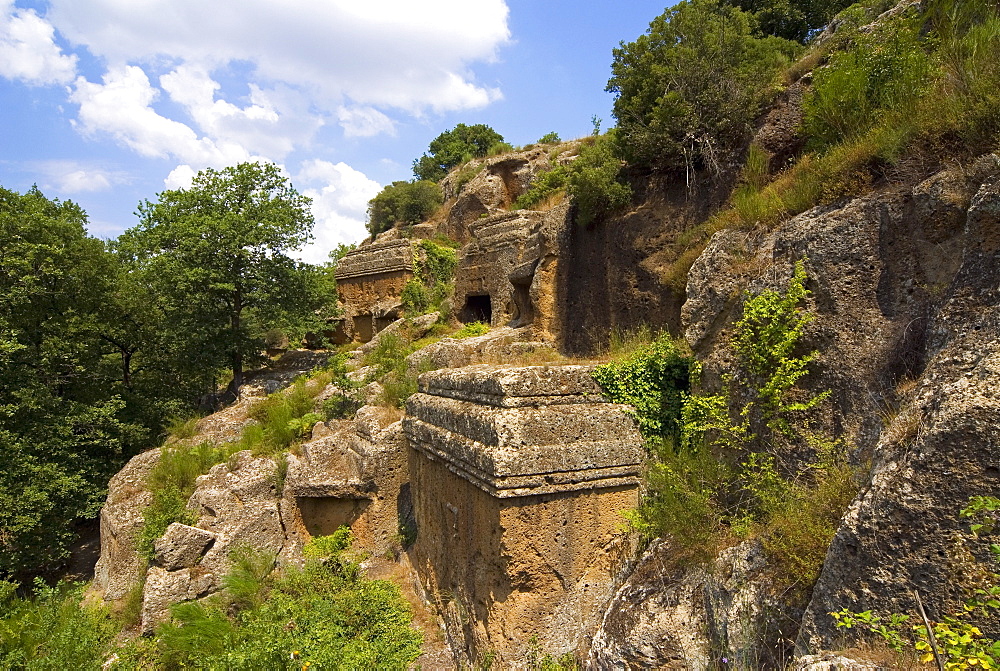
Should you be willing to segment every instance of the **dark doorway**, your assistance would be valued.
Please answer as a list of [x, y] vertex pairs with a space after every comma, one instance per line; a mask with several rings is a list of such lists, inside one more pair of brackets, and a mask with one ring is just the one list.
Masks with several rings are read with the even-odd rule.
[[329, 535], [334, 533], [340, 526], [351, 526], [369, 505], [371, 501], [367, 499], [339, 498], [334, 497], [298, 497], [297, 501], [304, 525], [311, 536]]
[[465, 304], [459, 315], [459, 320], [465, 323], [477, 322], [492, 323], [492, 308], [491, 297], [488, 295], [468, 295]]
[[354, 333], [355, 340], [363, 342], [369, 342], [372, 338], [374, 334], [373, 327], [373, 320], [372, 315], [361, 315], [353, 317]]

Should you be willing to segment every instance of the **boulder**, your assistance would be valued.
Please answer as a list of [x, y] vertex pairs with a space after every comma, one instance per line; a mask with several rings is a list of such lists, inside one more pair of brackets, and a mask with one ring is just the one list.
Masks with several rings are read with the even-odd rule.
[[217, 583], [216, 576], [199, 567], [170, 571], [160, 567], [151, 567], [146, 575], [140, 623], [140, 629], [143, 634], [152, 634], [157, 626], [170, 618], [170, 605], [207, 596], [215, 587]]
[[154, 561], [163, 568], [169, 571], [193, 567], [201, 558], [210, 545], [216, 538], [215, 534], [205, 530], [179, 523], [172, 523], [167, 528], [164, 534], [155, 541], [155, 548]]

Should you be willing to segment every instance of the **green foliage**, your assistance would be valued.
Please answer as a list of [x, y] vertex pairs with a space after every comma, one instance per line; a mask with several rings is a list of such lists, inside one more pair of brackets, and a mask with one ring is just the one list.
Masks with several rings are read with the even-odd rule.
[[178, 522], [191, 525], [197, 522], [198, 513], [187, 509], [187, 502], [194, 491], [196, 478], [205, 473], [214, 465], [226, 461], [234, 451], [234, 446], [216, 446], [211, 443], [205, 442], [192, 446], [161, 447], [159, 460], [149, 473], [146, 484], [152, 494], [152, 500], [143, 512], [143, 524], [136, 540], [137, 551], [142, 558], [152, 559], [155, 542], [171, 523]]
[[276, 556], [275, 552], [259, 551], [248, 545], [235, 547], [230, 553], [231, 567], [222, 580], [226, 598], [230, 606], [238, 610], [245, 610], [258, 607], [263, 604], [268, 587], [268, 579], [276, 565]]
[[347, 419], [354, 416], [358, 409], [363, 405], [362, 401], [353, 394], [335, 394], [324, 401], [321, 408], [324, 420]]
[[[718, 394], [690, 394], [687, 380], [700, 378], [700, 366], [683, 356], [666, 335], [645, 346], [627, 342], [616, 345], [627, 353], [596, 370], [595, 376], [610, 399], [632, 405], [652, 454], [645, 476], [646, 495], [639, 508], [630, 515], [630, 523], [647, 536], [670, 536], [677, 562], [704, 562], [713, 558], [728, 536], [759, 536], [770, 562], [773, 579], [791, 595], [804, 595], [817, 578], [840, 517], [857, 492], [854, 470], [842, 461], [843, 445], [816, 436], [792, 422], [799, 414], [816, 406], [827, 394], [809, 396], [796, 387], [816, 353], [797, 355], [804, 328], [811, 317], [799, 307], [808, 294], [804, 265], [799, 262], [785, 292], [766, 291], [746, 299], [730, 344], [735, 360], [734, 373], [724, 378], [724, 389]], [[818, 455], [814, 461], [799, 466], [784, 457], [807, 449]]]
[[689, 381], [692, 359], [682, 353], [669, 334], [662, 334], [648, 345], [638, 348], [628, 356], [597, 367], [592, 374], [606, 395], [614, 402], [630, 405], [639, 425], [640, 430], [648, 439], [674, 440], [679, 437], [682, 402], [689, 390]]
[[442, 133], [429, 143], [429, 152], [413, 162], [413, 174], [419, 180], [439, 181], [453, 168], [474, 158], [486, 156], [495, 145], [504, 142], [504, 138], [487, 125], [482, 124], [468, 125], [460, 123], [454, 128]]
[[416, 377], [418, 373], [410, 370], [406, 358], [413, 350], [411, 343], [402, 336], [395, 334], [385, 334], [380, 337], [376, 347], [367, 353], [364, 359], [364, 365], [374, 367], [374, 371], [370, 379], [379, 381], [383, 388], [381, 403], [390, 407], [402, 407], [408, 397], [417, 391]]
[[577, 159], [572, 163], [567, 176], [567, 189], [577, 209], [576, 222], [582, 226], [588, 226], [610, 213], [628, 204], [632, 196], [631, 187], [619, 179], [622, 164], [616, 153], [616, 148], [621, 140], [615, 129], [604, 135], [596, 137], [592, 144], [583, 146]]
[[852, 0], [786, 0], [727, 0], [726, 3], [753, 14], [761, 33], [804, 43], [817, 31], [826, 25], [833, 16], [838, 12], [852, 4]]
[[816, 71], [812, 86], [804, 102], [804, 127], [812, 147], [820, 149], [857, 137], [877, 125], [891, 119], [912, 116], [917, 102], [926, 95], [932, 83], [932, 62], [928, 52], [929, 40], [920, 33], [921, 25], [917, 20], [896, 20], [874, 32], [857, 36], [850, 49], [832, 55], [828, 64]]
[[328, 252], [329, 263], [334, 270], [341, 259], [345, 257], [349, 253], [357, 248], [357, 244], [353, 243], [348, 244], [344, 243], [338, 243], [337, 246]]
[[[812, 315], [801, 308], [801, 304], [810, 293], [805, 287], [806, 274], [803, 261], [798, 261], [786, 292], [765, 291], [745, 301], [741, 318], [736, 324], [732, 346], [737, 356], [740, 373], [739, 385], [757, 394], [752, 404], [769, 428], [789, 431], [788, 414], [809, 410], [826, 398], [827, 392], [803, 400], [790, 399], [790, 392], [799, 380], [808, 373], [808, 365], [816, 358], [817, 352], [793, 356], [800, 343], [805, 326], [812, 320]], [[749, 405], [742, 413], [750, 415]]]
[[84, 584], [63, 584], [50, 588], [40, 580], [35, 581], [33, 595], [23, 598], [16, 596], [14, 584], [0, 581], [0, 667], [13, 670], [30, 669], [65, 669], [100, 670], [108, 649], [117, 633], [117, 628], [107, 609], [81, 606]]
[[799, 50], [798, 44], [778, 37], [757, 35], [755, 18], [739, 9], [710, 0], [684, 0], [653, 20], [646, 34], [614, 50], [613, 73], [606, 90], [615, 93], [614, 114], [618, 122], [618, 147], [629, 163], [665, 170], [707, 170], [719, 173], [748, 136], [752, 122], [773, 91], [768, 85]]
[[531, 208], [566, 188], [570, 170], [567, 166], [559, 165], [536, 177], [531, 183], [527, 191], [516, 199], [510, 208], [514, 210]]
[[[996, 563], [1000, 555], [1000, 547], [992, 543], [990, 547], [993, 563], [985, 573], [989, 582], [985, 586], [972, 588], [973, 593], [960, 613], [941, 616], [939, 620], [930, 622], [930, 627], [945, 669], [954, 670], [975, 668], [990, 669], [1000, 668], [1000, 641], [987, 638], [976, 623], [977, 616], [985, 622], [994, 621], [1000, 609], [1000, 585], [996, 584]], [[857, 613], [845, 608], [828, 614], [833, 617], [837, 628], [844, 629], [858, 628], [876, 636], [898, 652], [910, 647], [920, 654], [920, 663], [927, 664], [936, 660], [927, 626], [920, 619], [909, 614], [896, 613], [886, 616], [869, 610]], [[996, 530], [996, 511], [1000, 509], [1000, 499], [989, 496], [979, 496], [970, 498], [969, 505], [960, 512], [960, 518], [973, 520], [969, 533], [963, 535], [963, 543], [969, 544], [981, 536], [992, 537]]]
[[484, 335], [490, 331], [490, 324], [485, 322], [475, 321], [463, 325], [460, 329], [451, 335], [452, 338], [459, 339]]
[[307, 559], [326, 560], [338, 557], [352, 545], [353, 537], [349, 527], [341, 526], [331, 535], [313, 537], [303, 548], [303, 554]]
[[139, 205], [140, 224], [121, 235], [116, 246], [132, 275], [158, 299], [164, 324], [169, 324], [174, 338], [180, 343], [176, 356], [187, 370], [200, 371], [208, 384], [219, 367], [226, 366], [233, 372], [232, 392], [242, 385], [244, 367], [263, 361], [263, 336], [269, 328], [280, 328], [288, 332], [320, 325], [316, 311], [328, 303], [333, 294], [328, 275], [317, 268], [296, 261], [287, 254], [310, 240], [313, 223], [309, 199], [297, 192], [274, 164], [245, 163], [219, 171], [208, 169], [197, 174], [190, 188], [160, 192], [156, 202], [145, 201]]
[[433, 369], [432, 363], [426, 359], [414, 368], [407, 363], [407, 357], [416, 350], [416, 346], [404, 334], [394, 333], [381, 334], [375, 347], [366, 354], [363, 360], [363, 365], [373, 367], [373, 372], [368, 376], [368, 381], [377, 381], [383, 388], [380, 400], [381, 405], [398, 408], [403, 406], [407, 398], [417, 392], [417, 377], [422, 373]]
[[[158, 628], [157, 662], [170, 668], [229, 669], [305, 669], [405, 668], [419, 655], [421, 636], [410, 626], [411, 612], [395, 584], [364, 579], [344, 556], [351, 535], [345, 527], [332, 536], [313, 540], [306, 548], [310, 558], [304, 568], [286, 567], [280, 573], [273, 571], [273, 556], [248, 553], [239, 560], [245, 565], [236, 569], [241, 577], [226, 576], [227, 593], [235, 600], [234, 586], [242, 596], [233, 603], [239, 606], [233, 615], [197, 602], [180, 603], [172, 608], [174, 621]], [[128, 652], [122, 666], [128, 668]]]
[[442, 304], [451, 292], [455, 269], [458, 263], [457, 252], [452, 246], [429, 240], [421, 240], [414, 261], [414, 277], [405, 284], [401, 296], [401, 302], [407, 316], [416, 316], [441, 309]]
[[427, 180], [420, 180], [412, 182], [396, 181], [386, 187], [368, 203], [368, 219], [366, 225], [370, 233], [374, 236], [397, 225], [411, 225], [418, 224], [427, 219], [443, 203], [443, 192], [435, 182]]
[[105, 496], [107, 480], [160, 429], [162, 419], [159, 393], [126, 386], [119, 376], [123, 359], [104, 337], [112, 333], [116, 319], [109, 313], [114, 300], [118, 270], [102, 242], [85, 234], [86, 215], [75, 203], [48, 199], [35, 187], [23, 195], [0, 187], [0, 439], [0, 576], [22, 576], [57, 567], [68, 555], [74, 520], [96, 516]]
[[317, 422], [322, 421], [323, 417], [314, 411], [315, 399], [325, 385], [320, 383], [324, 378], [309, 381], [304, 377], [299, 377], [289, 389], [272, 394], [252, 407], [249, 412], [250, 417], [259, 423], [259, 430], [249, 432], [245, 429], [239, 449], [250, 449], [257, 455], [272, 455], [282, 451], [304, 438]]
[[552, 132], [547, 133], [537, 140], [537, 144], [553, 144], [561, 142], [561, 139], [557, 132], [552, 131]]

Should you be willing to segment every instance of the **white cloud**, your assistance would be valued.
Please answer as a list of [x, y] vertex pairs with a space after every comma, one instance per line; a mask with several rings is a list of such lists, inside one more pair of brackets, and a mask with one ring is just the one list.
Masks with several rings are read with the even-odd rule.
[[310, 160], [304, 164], [292, 182], [302, 193], [313, 199], [312, 209], [316, 222], [314, 233], [315, 241], [301, 251], [301, 259], [314, 263], [327, 261], [328, 252], [340, 243], [355, 243], [368, 235], [365, 225], [367, 202], [381, 191], [381, 186], [362, 173], [341, 162], [336, 164], [321, 160]]
[[469, 63], [495, 60], [497, 49], [510, 40], [505, 0], [423, 0], [372, 0], [362, 3], [351, 0], [285, 0], [279, 3], [272, 0], [145, 0], [139, 12], [133, 0], [52, 0], [51, 19], [62, 34], [113, 64], [152, 62], [165, 58], [210, 69], [240, 60], [252, 64], [261, 82], [281, 82], [307, 90], [330, 109], [349, 101], [357, 105], [398, 108], [415, 114], [428, 108], [440, 111], [480, 107], [497, 98], [499, 91], [477, 84], [468, 69]]
[[108, 170], [96, 164], [71, 160], [49, 160], [34, 162], [27, 165], [29, 169], [43, 175], [43, 183], [46, 188], [53, 188], [60, 194], [75, 194], [108, 190], [117, 185], [124, 184], [131, 180], [127, 172]]
[[169, 190], [178, 189], [186, 189], [190, 187], [198, 172], [189, 165], [184, 164], [178, 166], [172, 170], [164, 180], [164, 187]]
[[320, 116], [308, 113], [308, 104], [300, 93], [286, 88], [266, 91], [256, 84], [249, 84], [249, 105], [241, 107], [215, 97], [222, 86], [213, 79], [205, 68], [197, 65], [182, 65], [160, 78], [160, 85], [169, 95], [171, 99], [184, 107], [200, 131], [220, 142], [241, 145], [249, 152], [265, 155], [275, 160], [281, 160], [298, 146], [306, 144], [323, 122]]
[[33, 85], [62, 84], [70, 83], [76, 73], [77, 56], [64, 54], [54, 40], [54, 27], [31, 9], [14, 9], [12, 0], [0, 0], [0, 76], [21, 80]]
[[248, 160], [251, 156], [249, 151], [237, 142], [200, 137], [187, 125], [160, 115], [152, 106], [160, 92], [152, 86], [145, 72], [137, 66], [125, 66], [110, 70], [104, 75], [102, 84], [91, 83], [79, 76], [69, 99], [80, 106], [77, 126], [84, 134], [108, 133], [122, 144], [147, 157], [175, 157], [185, 162], [203, 166], [224, 166]]
[[370, 107], [356, 107], [352, 108], [342, 107], [338, 110], [338, 117], [346, 137], [371, 137], [383, 133], [395, 135], [395, 125], [389, 117], [375, 109]]

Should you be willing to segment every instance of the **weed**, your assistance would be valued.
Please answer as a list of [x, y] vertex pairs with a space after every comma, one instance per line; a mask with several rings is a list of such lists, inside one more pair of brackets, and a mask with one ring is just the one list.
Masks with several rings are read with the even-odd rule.
[[181, 440], [192, 438], [197, 432], [197, 425], [202, 416], [199, 415], [187, 417], [175, 417], [168, 420], [166, 428], [169, 436], [174, 439]]
[[108, 609], [103, 607], [81, 606], [84, 584], [63, 584], [50, 588], [40, 579], [36, 579], [30, 596], [22, 598], [16, 595], [17, 584], [0, 580], [0, 667], [10, 669], [67, 669], [100, 670], [105, 654], [118, 630]]
[[451, 335], [452, 338], [459, 339], [484, 335], [490, 331], [490, 324], [485, 322], [475, 321], [464, 325], [457, 331]]
[[232, 609], [243, 610], [258, 607], [263, 604], [269, 587], [269, 577], [275, 568], [276, 554], [272, 552], [262, 551], [247, 545], [242, 545], [234, 548], [230, 553], [231, 566], [222, 581], [227, 601]]
[[[172, 668], [217, 668], [240, 669], [284, 668], [406, 668], [419, 655], [421, 637], [410, 625], [412, 613], [397, 587], [389, 582], [364, 579], [345, 555], [349, 532], [341, 529], [331, 537], [316, 539], [307, 545], [309, 558], [303, 568], [285, 567], [275, 572], [273, 554], [247, 552], [234, 555], [234, 568], [224, 579], [232, 605], [240, 607], [231, 613], [194, 601], [175, 605], [172, 609], [173, 621], [159, 627], [152, 666]], [[325, 548], [318, 554], [314, 551], [319, 545]]]

